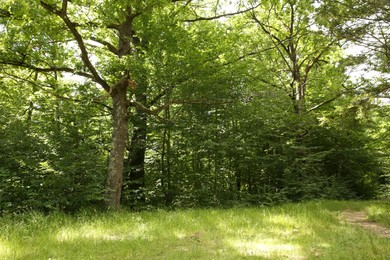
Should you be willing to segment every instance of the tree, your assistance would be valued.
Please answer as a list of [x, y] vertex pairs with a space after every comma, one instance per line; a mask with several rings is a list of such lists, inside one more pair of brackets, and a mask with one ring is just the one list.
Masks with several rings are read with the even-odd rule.
[[[166, 16], [170, 11], [173, 15], [185, 11], [192, 1], [145, 1], [137, 3], [126, 3], [119, 0], [107, 1], [103, 3], [99, 1], [24, 1], [13, 0], [4, 2], [0, 5], [2, 24], [2, 43], [4, 47], [1, 53], [1, 64], [9, 69], [19, 68], [39, 73], [39, 80], [43, 82], [50, 80], [54, 81], [71, 74], [79, 76], [94, 83], [91, 87], [99, 86], [105, 91], [101, 93], [102, 98], [109, 97], [112, 108], [112, 136], [108, 167], [106, 204], [108, 208], [119, 209], [123, 178], [124, 161], [129, 121], [129, 108], [133, 107], [137, 109], [136, 115], [140, 115], [141, 111], [155, 115], [159, 112], [154, 112], [149, 108], [152, 104], [145, 106], [144, 93], [135, 89], [146, 89], [149, 78], [143, 79], [136, 75], [137, 66], [142, 63], [143, 56], [149, 45], [149, 38], [158, 38], [164, 32], [156, 32], [149, 27], [153, 20], [160, 15]], [[137, 145], [135, 138], [130, 152], [135, 156]], [[175, 17], [168, 25], [175, 27], [178, 22]], [[130, 158], [130, 164], [140, 164], [133, 161], [136, 157]], [[143, 153], [142, 146], [137, 155]], [[131, 99], [135, 93], [135, 99]]]
[[[336, 35], [349, 48], [357, 51], [349, 56], [348, 61], [352, 71], [358, 70], [372, 73], [361, 73], [363, 81], [356, 84], [365, 85], [365, 82], [379, 80], [373, 83], [375, 87], [368, 85], [368, 91], [376, 95], [380, 95], [389, 90], [388, 74], [389, 72], [389, 37], [390, 33], [389, 29], [390, 19], [388, 14], [390, 9], [389, 1], [381, 0], [376, 1], [372, 0], [365, 1], [357, 0], [347, 0], [343, 1], [320, 1], [317, 10], [318, 10], [317, 23], [326, 30], [330, 34]], [[372, 77], [373, 73], [376, 76]]]
[[[64, 0], [31, 1], [7, 0], [0, 3], [0, 59], [2, 79], [0, 92], [7, 95], [6, 101], [0, 100], [1, 112], [20, 115], [14, 119], [0, 118], [5, 124], [0, 133], [21, 127], [14, 135], [3, 135], [2, 140], [21, 150], [17, 137], [26, 131], [26, 151], [34, 151], [34, 146], [44, 148], [34, 157], [14, 160], [12, 155], [19, 155], [13, 148], [0, 147], [8, 154], [0, 159], [6, 166], [0, 166], [0, 172], [8, 181], [0, 188], [23, 195], [32, 194], [30, 187], [59, 187], [58, 194], [70, 193], [80, 197], [78, 201], [65, 196], [63, 200], [54, 201], [42, 208], [62, 208], [63, 201], [74, 203], [76, 208], [98, 200], [103, 190], [106, 208], [119, 209], [121, 200], [131, 207], [143, 202], [170, 205], [207, 205], [237, 200], [258, 203], [321, 197], [321, 190], [328, 190], [327, 197], [337, 197], [357, 195], [371, 196], [378, 172], [371, 144], [361, 151], [357, 148], [372, 142], [373, 133], [361, 131], [370, 125], [367, 118], [379, 118], [371, 103], [355, 96], [388, 89], [386, 81], [365, 83], [363, 90], [343, 74], [351, 60], [343, 60], [341, 46], [346, 41], [356, 41], [369, 33], [376, 35], [376, 30], [347, 28], [352, 20], [343, 16], [348, 8], [337, 8], [340, 3], [351, 3], [356, 0], [341, 1], [328, 6], [324, 2], [304, 0], [262, 1], [259, 5], [241, 2], [236, 12], [226, 13], [218, 1], [176, 1], [154, 0], [131, 3], [121, 0], [104, 1]], [[386, 41], [376, 46], [379, 68], [386, 68]], [[361, 10], [355, 15], [367, 17], [379, 11], [370, 5], [366, 13]], [[101, 174], [104, 163], [108, 165], [105, 188], [102, 188]], [[359, 160], [370, 166], [371, 172], [359, 164]], [[10, 171], [16, 171], [19, 177], [14, 179]], [[360, 38], [351, 36], [354, 31], [359, 32]], [[327, 20], [323, 18], [329, 13], [333, 16]], [[83, 193], [83, 186], [92, 191]], [[34, 174], [23, 177], [29, 171]]]
[[169, 3], [163, 1], [145, 2], [132, 5], [118, 1], [113, 1], [102, 3], [98, 1], [64, 1], [7, 1], [1, 6], [4, 29], [2, 31], [4, 49], [1, 54], [1, 63], [12, 68], [18, 67], [41, 73], [45, 77], [53, 79], [53, 74], [63, 76], [67, 73], [71, 73], [92, 81], [101, 87], [110, 98], [112, 105], [112, 115], [113, 125], [112, 138], [108, 168], [106, 205], [110, 208], [119, 209], [123, 174], [123, 164], [128, 131], [128, 109], [130, 105], [134, 106], [137, 102], [129, 102], [133, 89], [137, 88], [137, 83], [132, 79], [131, 74], [130, 62], [135, 56], [136, 48], [141, 41], [136, 34], [134, 26], [136, 19], [147, 19], [154, 8], [162, 8]]
[[306, 112], [307, 108], [306, 102], [308, 89], [312, 86], [316, 86], [314, 72], [320, 70], [321, 65], [331, 62], [330, 55], [335, 49], [338, 39], [330, 35], [326, 35], [316, 28], [316, 24], [314, 19], [315, 9], [312, 1], [299, 1], [287, 0], [285, 1], [266, 1], [262, 3], [261, 7], [251, 13], [251, 17], [253, 21], [259, 28], [262, 34], [268, 38], [267, 45], [273, 46], [266, 51], [274, 53], [272, 59], [279, 63], [278, 75], [277, 75], [279, 83], [288, 93], [293, 102], [293, 106], [296, 113], [300, 114]]

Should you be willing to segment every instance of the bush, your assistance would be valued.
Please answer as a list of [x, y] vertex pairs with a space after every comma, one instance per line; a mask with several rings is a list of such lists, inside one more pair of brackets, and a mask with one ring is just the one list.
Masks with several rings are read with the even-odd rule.
[[102, 200], [103, 196], [104, 166], [94, 148], [86, 143], [81, 144], [77, 147], [69, 147], [62, 153], [54, 153], [49, 144], [34, 136], [30, 135], [27, 126], [19, 122], [12, 125], [0, 131], [0, 175], [1, 179], [0, 186], [0, 212], [19, 212], [29, 210], [49, 211], [54, 210], [75, 211], [83, 207], [93, 205]]

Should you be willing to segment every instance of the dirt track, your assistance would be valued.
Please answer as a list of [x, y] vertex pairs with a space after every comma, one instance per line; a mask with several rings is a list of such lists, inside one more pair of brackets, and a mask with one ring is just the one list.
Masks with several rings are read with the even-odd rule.
[[368, 220], [364, 211], [345, 211], [341, 213], [343, 214], [342, 215], [346, 221], [352, 224], [361, 226], [362, 227], [375, 233], [379, 236], [387, 238], [390, 238], [390, 229], [383, 226], [375, 222], [371, 221]]

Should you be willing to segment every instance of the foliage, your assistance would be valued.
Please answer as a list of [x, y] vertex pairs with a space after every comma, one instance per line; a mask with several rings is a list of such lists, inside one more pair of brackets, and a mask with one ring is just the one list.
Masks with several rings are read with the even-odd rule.
[[[30, 100], [12, 102], [13, 95], [3, 99], [8, 109], [2, 111], [0, 134], [0, 172], [2, 181], [0, 185], [0, 212], [5, 213], [14, 211], [19, 212], [33, 209], [47, 211], [55, 210], [74, 211], [102, 200], [102, 195], [104, 176], [104, 154], [94, 141], [99, 141], [100, 131], [95, 124], [86, 114], [80, 115], [74, 112], [85, 110], [84, 113], [94, 113], [94, 106], [87, 106], [83, 107], [56, 99], [43, 99], [40, 93], [36, 92], [29, 96]], [[6, 93], [7, 89], [5, 86], [2, 90]]]
[[[30, 1], [8, 0], [0, 3], [0, 164], [0, 211], [8, 213], [33, 209], [45, 211], [57, 210], [74, 212], [82, 208], [98, 207], [107, 200], [106, 194], [122, 195], [122, 206], [136, 209], [179, 207], [251, 205], [266, 205], [323, 198], [338, 199], [366, 199], [385, 195], [389, 188], [389, 171], [388, 104], [378, 102], [388, 94], [388, 47], [386, 41], [388, 18], [381, 8], [388, 8], [386, 1], [367, 1], [360, 7], [360, 0], [335, 1], [262, 1], [257, 5], [237, 4], [235, 15], [227, 15], [220, 1], [146, 1], [135, 3], [124, 1]], [[347, 72], [360, 63], [379, 72], [377, 79], [365, 77], [355, 80]], [[349, 43], [374, 47], [359, 56], [348, 57], [342, 48]], [[121, 121], [116, 113], [118, 86], [124, 86]], [[115, 145], [119, 121], [124, 125], [120, 145]], [[135, 181], [130, 171], [135, 168], [141, 172]], [[109, 184], [112, 176], [117, 177], [114, 189]], [[112, 162], [116, 163], [117, 171], [113, 171]], [[118, 146], [125, 155], [118, 155]], [[369, 45], [367, 39], [376, 40]]]

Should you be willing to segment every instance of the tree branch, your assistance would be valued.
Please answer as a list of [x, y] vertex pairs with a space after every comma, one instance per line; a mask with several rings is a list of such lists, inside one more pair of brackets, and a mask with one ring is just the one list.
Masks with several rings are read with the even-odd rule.
[[221, 64], [224, 66], [229, 65], [244, 59], [248, 57], [254, 56], [260, 54], [260, 53], [275, 49], [278, 47], [273, 46], [275, 47], [271, 47], [259, 50], [260, 51], [256, 51], [250, 52], [240, 56], [234, 60], [226, 62], [227, 63]]
[[257, 24], [260, 25], [261, 29], [268, 35], [273, 39], [276, 40], [277, 43], [282, 46], [282, 47], [287, 54], [289, 54], [289, 50], [287, 46], [283, 42], [287, 40], [282, 40], [275, 35], [269, 30], [265, 28], [264, 24], [259, 20], [258, 19], [253, 13], [252, 16], [252, 17]]
[[347, 92], [341, 92], [341, 93], [332, 98], [321, 103], [316, 105], [313, 107], [312, 107], [305, 112], [308, 113], [321, 107], [335, 100]]
[[198, 18], [184, 20], [184, 22], [189, 22], [206, 21], [215, 20], [220, 18], [232, 16], [245, 13], [253, 10], [259, 6], [261, 5], [259, 4], [257, 4], [257, 5], [247, 9], [235, 12], [222, 14], [213, 16], [211, 17], [196, 17]]
[[149, 107], [149, 108], [159, 101], [160, 99], [168, 93], [168, 91], [166, 88], [165, 90], [161, 92], [149, 102], [148, 101], [147, 107]]
[[92, 36], [91, 38], [90, 36], [90, 39], [107, 47], [109, 51], [110, 51], [116, 55], [119, 55], [118, 49], [110, 43], [106, 41], [98, 39], [97, 38]]
[[94, 80], [95, 78], [90, 74], [83, 72], [77, 71], [71, 68], [65, 67], [50, 67], [46, 68], [38, 67], [20, 62], [12, 61], [0, 61], [0, 64], [7, 65], [15, 66], [17, 67], [29, 69], [38, 72], [65, 72], [80, 76]]
[[291, 72], [293, 69], [287, 60], [279, 46], [280, 45], [289, 57], [291, 57], [291, 53], [289, 49], [283, 42], [287, 40], [282, 40], [266, 28], [265, 27], [263, 23], [252, 13], [252, 17], [255, 21], [268, 36], [270, 37], [273, 44], [277, 49], [283, 60]]
[[[82, 100], [68, 97], [60, 95], [54, 92], [47, 89], [48, 88], [54, 89], [52, 88], [54, 87], [46, 86], [45, 85], [46, 89], [42, 84], [38, 84], [37, 82], [24, 78], [12, 74], [6, 73], [5, 74], [17, 81], [21, 81], [26, 82], [37, 87], [47, 93], [57, 98], [74, 102], [83, 103], [86, 101], [84, 100]], [[100, 106], [102, 106], [104, 107], [110, 111], [112, 111], [112, 107], [109, 106], [97, 100], [93, 99], [91, 102]]]
[[68, 0], [63, 0], [62, 5], [62, 9], [59, 11], [54, 7], [48, 4], [41, 0], [40, 2], [42, 7], [54, 14], [55, 14], [61, 18], [67, 27], [73, 35], [76, 41], [81, 52], [81, 58], [84, 64], [89, 70], [94, 77], [94, 81], [101, 85], [105, 91], [110, 92], [110, 87], [108, 83], [101, 77], [92, 63], [91, 63], [87, 49], [83, 39], [81, 35], [76, 28], [76, 24], [71, 21], [67, 15], [66, 10], [67, 12], [67, 6]]
[[167, 120], [158, 115], [158, 114], [162, 109], [151, 110], [151, 109], [136, 101], [133, 100], [129, 102], [129, 106], [130, 106], [134, 107], [143, 112], [149, 115], [153, 115], [154, 116], [161, 121], [165, 122], [169, 122], [169, 120]]
[[[203, 105], [219, 105], [230, 104], [234, 103], [238, 101], [238, 99], [224, 99], [214, 100], [196, 99], [191, 99], [187, 100], [183, 99], [179, 100], [172, 100], [169, 104], [169, 105], [174, 104], [187, 104], [194, 105], [198, 104]], [[157, 110], [161, 110], [160, 108]], [[165, 106], [167, 106], [166, 104]]]
[[107, 42], [103, 41], [97, 41], [108, 47], [108, 49], [119, 57], [119, 58], [126, 55], [130, 54], [132, 50], [131, 47], [131, 41], [135, 44], [140, 40], [134, 35], [134, 31], [132, 25], [134, 19], [142, 14], [142, 12], [133, 12], [131, 6], [127, 6], [124, 11], [125, 17], [126, 18], [122, 23], [118, 24], [111, 24], [107, 25], [107, 28], [116, 30], [119, 35], [118, 48], [115, 47], [111, 44]]
[[[336, 40], [331, 41], [333, 42], [328, 43], [318, 55], [312, 59], [312, 61], [305, 67], [305, 71], [304, 80], [305, 82], [308, 78], [308, 76], [310, 72], [314, 65], [320, 61], [320, 59], [325, 53], [336, 41]], [[302, 66], [302, 63], [301, 64]]]

